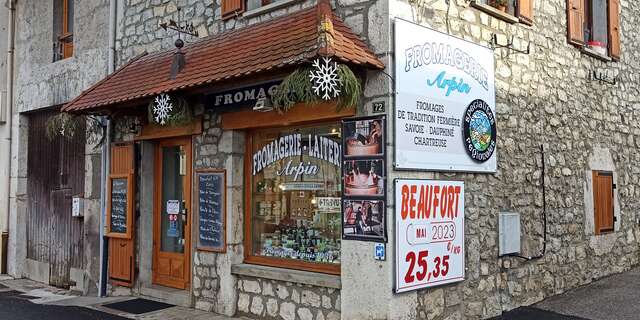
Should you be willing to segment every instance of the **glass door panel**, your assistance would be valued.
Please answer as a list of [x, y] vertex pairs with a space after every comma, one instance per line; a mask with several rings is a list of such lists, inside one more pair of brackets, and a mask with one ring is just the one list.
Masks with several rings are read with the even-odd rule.
[[162, 207], [161, 216], [161, 251], [165, 252], [184, 253], [185, 241], [185, 226], [187, 218], [186, 213], [184, 193], [184, 183], [186, 171], [184, 167], [186, 164], [186, 155], [184, 146], [170, 146], [162, 148], [162, 199], [161, 203]]

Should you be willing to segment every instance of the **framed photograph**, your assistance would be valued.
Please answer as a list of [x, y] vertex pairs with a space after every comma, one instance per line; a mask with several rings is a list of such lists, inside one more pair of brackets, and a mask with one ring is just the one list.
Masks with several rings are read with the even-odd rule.
[[342, 213], [343, 239], [351, 240], [386, 242], [386, 212], [385, 201], [381, 200], [361, 199], [349, 199], [342, 202]]
[[196, 220], [197, 250], [225, 253], [226, 247], [226, 170], [218, 170], [208, 169], [206, 170], [197, 170], [195, 174], [195, 187]]
[[386, 136], [386, 125], [385, 116], [375, 116], [371, 117], [365, 117], [354, 119], [349, 119], [343, 120], [343, 129], [342, 133], [343, 137], [344, 154], [344, 158], [367, 157], [383, 156], [385, 152]]
[[345, 197], [384, 197], [386, 193], [385, 161], [382, 159], [360, 159], [358, 160], [347, 160], [343, 161], [343, 191]]

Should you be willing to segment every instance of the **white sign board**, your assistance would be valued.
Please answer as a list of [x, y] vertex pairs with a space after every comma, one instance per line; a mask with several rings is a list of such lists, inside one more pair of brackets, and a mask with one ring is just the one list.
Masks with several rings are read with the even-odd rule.
[[180, 201], [176, 200], [168, 200], [166, 204], [166, 206], [167, 214], [171, 215], [175, 215], [180, 214]]
[[496, 133], [495, 108], [494, 54], [492, 50], [400, 19], [395, 19], [395, 47], [396, 51], [395, 68], [396, 101], [395, 118], [395, 165], [397, 169], [411, 169], [445, 171], [496, 172]]
[[341, 210], [341, 198], [339, 197], [317, 197], [316, 199], [318, 210], [318, 211], [323, 212], [328, 212], [332, 213], [335, 212], [340, 212]]
[[396, 274], [395, 291], [398, 293], [447, 284], [464, 280], [465, 271], [464, 250], [464, 183], [460, 181], [410, 180], [398, 179], [395, 184], [396, 238], [395, 263]]

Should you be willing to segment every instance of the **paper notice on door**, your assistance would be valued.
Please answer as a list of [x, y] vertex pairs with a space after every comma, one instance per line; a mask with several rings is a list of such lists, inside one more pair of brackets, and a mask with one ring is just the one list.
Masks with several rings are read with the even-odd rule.
[[166, 204], [167, 212], [167, 214], [172, 215], [176, 215], [180, 213], [180, 201], [176, 200], [168, 200]]
[[167, 236], [175, 238], [179, 236], [178, 231], [178, 225], [177, 221], [169, 221], [169, 226], [167, 230]]

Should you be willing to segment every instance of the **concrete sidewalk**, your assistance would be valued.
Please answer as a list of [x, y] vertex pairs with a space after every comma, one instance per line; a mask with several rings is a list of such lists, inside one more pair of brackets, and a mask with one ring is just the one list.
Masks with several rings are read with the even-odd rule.
[[[139, 315], [131, 314], [108, 308], [102, 305], [106, 304], [134, 299], [139, 297], [108, 297], [104, 298], [85, 296], [78, 296], [69, 291], [48, 286], [31, 280], [23, 279], [14, 279], [4, 276], [0, 276], [0, 294], [4, 292], [17, 291], [21, 292], [28, 297], [28, 302], [39, 305], [62, 307], [69, 307], [69, 312], [73, 312], [77, 313], [78, 307], [85, 308], [124, 318], [142, 320], [192, 320], [248, 320], [244, 318], [227, 317], [208, 312], [178, 306]], [[141, 297], [146, 299], [153, 300], [147, 297]], [[17, 313], [15, 317], [21, 317]]]

